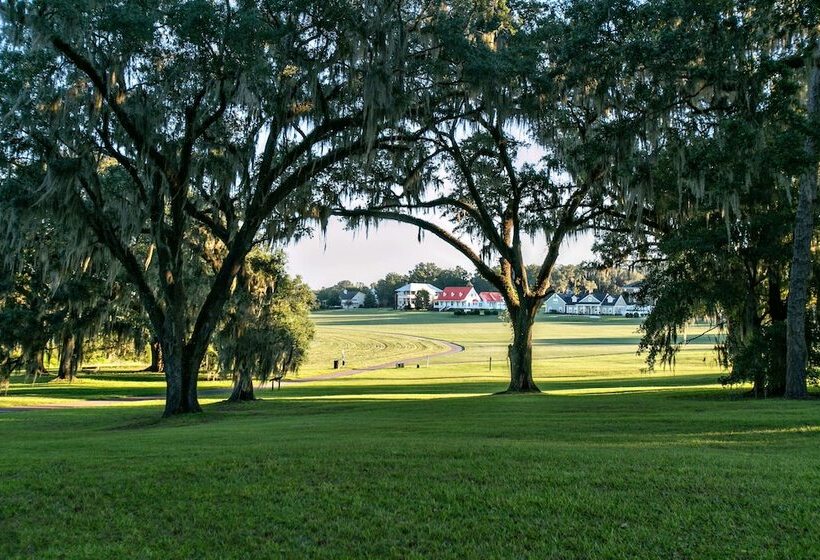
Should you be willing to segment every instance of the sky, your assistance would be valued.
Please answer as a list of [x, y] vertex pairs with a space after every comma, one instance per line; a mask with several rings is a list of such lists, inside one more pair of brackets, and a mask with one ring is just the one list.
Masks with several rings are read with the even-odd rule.
[[[475, 271], [474, 265], [457, 251], [428, 232], [419, 243], [418, 229], [410, 225], [393, 222], [384, 222], [375, 230], [371, 229], [369, 234], [364, 231], [347, 231], [339, 220], [329, 222], [326, 236], [317, 230], [313, 236], [290, 244], [284, 249], [288, 255], [288, 269], [290, 274], [299, 275], [314, 289], [331, 286], [342, 280], [361, 282], [368, 285], [382, 278], [389, 272], [406, 273], [419, 262], [432, 262], [443, 268], [461, 266], [471, 272]], [[558, 264], [575, 264], [593, 259], [592, 246], [594, 234], [588, 233], [566, 239], [559, 253]], [[522, 129], [514, 126], [509, 132], [523, 144], [515, 159], [517, 165], [537, 163], [544, 155], [543, 149], [533, 144], [526, 138]], [[542, 237], [526, 243], [524, 257], [527, 264], [541, 263], [546, 253], [546, 240]], [[427, 219], [436, 219], [426, 215]]]
[[[476, 269], [467, 259], [454, 249], [430, 234], [425, 234], [419, 243], [417, 228], [404, 224], [388, 222], [369, 232], [361, 231], [347, 231], [340, 221], [330, 221], [326, 237], [317, 230], [311, 238], [306, 238], [285, 247], [288, 258], [288, 269], [291, 275], [299, 275], [314, 289], [333, 285], [342, 280], [371, 284], [391, 272], [406, 273], [418, 262], [432, 262], [444, 268], [461, 266], [471, 272]], [[593, 238], [591, 233], [564, 242], [558, 260], [558, 264], [574, 264], [594, 258], [591, 249]], [[544, 238], [526, 243], [524, 255], [527, 263], [539, 263], [547, 251]]]

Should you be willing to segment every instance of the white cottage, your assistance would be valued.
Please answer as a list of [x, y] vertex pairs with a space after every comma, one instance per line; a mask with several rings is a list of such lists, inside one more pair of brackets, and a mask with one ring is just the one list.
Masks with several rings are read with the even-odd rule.
[[354, 309], [363, 307], [366, 297], [366, 293], [359, 291], [355, 292], [345, 290], [340, 296], [341, 307], [345, 309]]
[[481, 301], [481, 309], [493, 311], [504, 310], [506, 309], [506, 304], [501, 293], [496, 291], [479, 292], [479, 297]]
[[567, 313], [567, 304], [572, 301], [572, 296], [569, 294], [562, 294], [554, 291], [545, 301], [543, 305], [545, 309], [545, 313], [556, 314], [563, 314]]

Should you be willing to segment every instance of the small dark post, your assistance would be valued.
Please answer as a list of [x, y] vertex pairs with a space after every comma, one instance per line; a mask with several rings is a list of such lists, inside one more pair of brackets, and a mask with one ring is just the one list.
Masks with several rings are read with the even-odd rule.
[[492, 369], [492, 356], [490, 356], [489, 359], [489, 370], [491, 373]]
[[333, 369], [339, 369], [339, 365], [340, 361], [338, 359], [333, 361]]

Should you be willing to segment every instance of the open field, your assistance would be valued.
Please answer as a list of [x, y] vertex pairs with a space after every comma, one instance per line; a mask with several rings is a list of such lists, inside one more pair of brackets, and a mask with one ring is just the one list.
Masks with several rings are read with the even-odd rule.
[[[130, 405], [0, 413], [0, 558], [380, 557], [693, 558], [817, 558], [820, 554], [820, 402], [753, 401], [741, 398], [743, 389], [721, 389], [705, 336], [686, 348], [675, 372], [641, 373], [641, 359], [635, 356], [637, 320], [542, 318], [535, 333], [535, 371], [544, 395], [490, 396], [505, 387], [507, 328], [498, 318], [387, 312], [317, 313], [318, 338], [301, 379], [326, 373], [343, 348], [350, 369], [413, 356], [422, 367], [390, 368], [329, 380], [283, 385], [282, 391], [259, 393], [266, 400], [244, 405], [208, 404], [203, 415], [159, 421], [159, 402], [125, 401]], [[82, 403], [89, 399], [156, 395], [161, 379], [144, 374], [100, 372], [71, 385], [15, 386], [0, 407], [15, 403]], [[466, 351], [425, 360], [446, 348], [431, 338], [461, 343]], [[202, 381], [209, 391], [226, 384]], [[208, 393], [204, 403], [220, 399]]]

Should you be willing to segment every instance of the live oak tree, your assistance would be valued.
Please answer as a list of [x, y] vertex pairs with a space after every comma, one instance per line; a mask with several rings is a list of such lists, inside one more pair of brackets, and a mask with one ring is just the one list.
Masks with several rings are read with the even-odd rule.
[[[657, 220], [647, 232], [658, 244], [649, 287], [660, 302], [646, 324], [645, 344], [651, 362], [657, 355], [668, 361], [680, 343], [677, 334], [687, 321], [707, 310], [724, 317], [727, 335], [723, 356], [733, 370], [727, 381], [753, 380], [755, 394], [800, 397], [806, 395], [806, 366], [811, 346], [806, 309], [810, 294], [812, 219], [816, 211], [811, 196], [816, 191], [817, 155], [812, 146], [816, 136], [812, 113], [812, 79], [817, 80], [815, 46], [818, 21], [816, 7], [764, 0], [739, 4], [720, 0], [703, 0], [689, 3], [657, 2], [658, 11], [667, 22], [667, 44], [681, 54], [670, 59], [666, 73], [654, 73], [653, 85], [674, 84], [694, 94], [671, 110], [669, 122], [655, 133], [661, 140], [636, 171], [633, 181], [653, 192], [649, 205]], [[703, 289], [689, 290], [704, 276]], [[725, 232], [722, 242], [717, 236], [722, 221]], [[783, 259], [794, 250], [790, 268]], [[784, 361], [787, 340], [789, 359]], [[787, 232], [794, 225], [793, 239]], [[797, 199], [796, 211], [790, 202]]]
[[[739, 200], [738, 213], [728, 225], [723, 217], [705, 209], [700, 212], [693, 211], [668, 231], [657, 236], [656, 257], [647, 267], [650, 272], [644, 283], [644, 295], [654, 303], [653, 309], [641, 327], [643, 334], [640, 348], [646, 352], [649, 366], [674, 364], [676, 354], [687, 342], [686, 331], [689, 323], [700, 318], [709, 318], [713, 323], [709, 333], [716, 341], [719, 362], [731, 371], [721, 379], [724, 384], [752, 383], [752, 395], [758, 397], [783, 395], [785, 389], [786, 321], [785, 282], [788, 273], [789, 237], [793, 216], [784, 192], [772, 188], [764, 173]], [[715, 158], [727, 155], [714, 150]]]
[[[428, 87], [447, 103], [429, 104], [429, 109], [399, 123], [395, 143], [379, 152], [382, 157], [366, 163], [367, 181], [346, 180], [348, 188], [337, 194], [328, 186], [323, 200], [355, 227], [387, 220], [405, 222], [438, 237], [466, 256], [505, 300], [514, 337], [508, 351], [511, 377], [507, 392], [538, 392], [532, 373], [532, 326], [543, 301], [550, 291], [550, 276], [564, 240], [591, 227], [615, 209], [614, 202], [630, 192], [621, 183], [636, 139], [663, 116], [658, 108], [669, 102], [665, 91], [651, 99], [642, 97], [642, 62], [623, 62], [630, 44], [643, 42], [641, 8], [581, 2], [555, 11], [539, 3], [476, 2], [472, 11], [458, 2], [446, 5], [435, 22], [435, 57], [429, 62]], [[527, 237], [545, 238], [545, 248], [534, 279], [529, 277], [522, 247]], [[527, 149], [541, 157], [538, 162], [525, 162]], [[344, 170], [331, 179], [336, 184], [345, 183]]]
[[[245, 257], [255, 244], [281, 226], [271, 215], [330, 165], [372, 147], [380, 124], [405, 106], [396, 101], [409, 16], [393, 3], [289, 0], [218, 2], [202, 0], [101, 2], [49, 1], [3, 4], [1, 14], [4, 33], [0, 48], [3, 151], [8, 165], [39, 164], [48, 172], [38, 191], [46, 203], [61, 203], [60, 224], [77, 243], [64, 256], [64, 269], [77, 265], [91, 243], [103, 245], [134, 287], [163, 353], [167, 389], [164, 415], [199, 411], [196, 375]], [[201, 259], [189, 241], [192, 228], [204, 228], [218, 241], [221, 265], [205, 292], [194, 297], [186, 283], [187, 272]]]
[[254, 400], [253, 380], [267, 381], [272, 378], [281, 378], [290, 373], [296, 372], [304, 360], [315, 331], [309, 315], [315, 296], [299, 278], [290, 278], [285, 271], [285, 256], [281, 251], [270, 253], [257, 249], [249, 254], [237, 278], [236, 286], [225, 315], [215, 336], [215, 344], [222, 373], [233, 378], [233, 391], [228, 400], [234, 402]]

